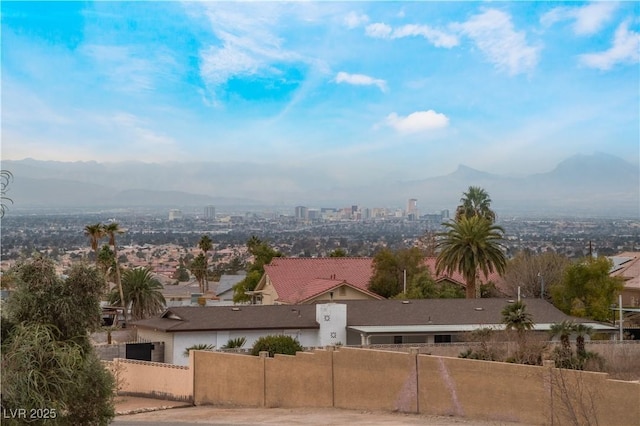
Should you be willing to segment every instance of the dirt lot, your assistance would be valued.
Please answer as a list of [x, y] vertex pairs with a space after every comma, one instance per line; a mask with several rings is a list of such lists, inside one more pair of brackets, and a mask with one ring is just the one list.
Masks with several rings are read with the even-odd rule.
[[[156, 409], [164, 405], [165, 409], [135, 414], [117, 416], [112, 424], [120, 426], [138, 426], [159, 424], [192, 425], [206, 424], [213, 425], [245, 425], [303, 425], [307, 426], [352, 425], [388, 426], [397, 425], [439, 425], [448, 426], [452, 425], [505, 426], [525, 426], [521, 424], [503, 422], [475, 421], [462, 418], [379, 412], [333, 409], [295, 409], [273, 408], [266, 409], [254, 408], [226, 408], [210, 406], [203, 406], [166, 409], [172, 403], [161, 401], [156, 404]], [[121, 412], [125, 407], [121, 404], [117, 411]]]

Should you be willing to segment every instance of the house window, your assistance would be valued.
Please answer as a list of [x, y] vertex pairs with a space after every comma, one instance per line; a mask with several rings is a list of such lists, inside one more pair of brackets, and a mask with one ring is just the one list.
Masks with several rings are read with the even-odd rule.
[[403, 342], [403, 337], [401, 336], [394, 336], [394, 344], [402, 344]]
[[435, 335], [434, 338], [434, 343], [451, 343], [451, 335]]

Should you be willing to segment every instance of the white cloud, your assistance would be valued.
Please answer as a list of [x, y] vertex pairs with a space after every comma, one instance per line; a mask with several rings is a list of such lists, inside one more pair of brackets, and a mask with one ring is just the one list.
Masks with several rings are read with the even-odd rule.
[[458, 38], [454, 35], [430, 27], [425, 25], [408, 24], [394, 29], [389, 25], [382, 23], [375, 23], [366, 26], [366, 34], [371, 37], [378, 38], [383, 38], [396, 39], [415, 36], [421, 36], [437, 47], [451, 48], [458, 45]]
[[610, 69], [619, 63], [638, 63], [640, 60], [640, 33], [632, 31], [628, 29], [628, 22], [624, 22], [617, 27], [611, 48], [603, 52], [584, 54], [580, 56], [581, 63], [589, 67], [605, 70]]
[[212, 91], [234, 76], [269, 75], [277, 75], [281, 73], [274, 63], [305, 61], [300, 55], [283, 47], [283, 40], [276, 35], [274, 28], [281, 16], [277, 3], [261, 3], [261, 13], [252, 15], [246, 14], [238, 4], [223, 4], [203, 3], [214, 34], [220, 40], [220, 44], [207, 47], [200, 51], [201, 61], [201, 75]]
[[608, 21], [610, 21], [619, 5], [615, 2], [598, 1], [581, 7], [572, 8], [568, 7], [561, 7], [555, 8], [543, 15], [540, 21], [543, 26], [550, 26], [558, 22], [566, 20], [574, 20], [573, 30], [576, 35], [590, 35], [599, 32]]
[[367, 23], [369, 21], [369, 17], [364, 14], [358, 14], [352, 11], [344, 17], [344, 24], [350, 29], [356, 28], [362, 25]]
[[392, 35], [393, 38], [398, 38], [412, 36], [422, 36], [437, 47], [441, 47], [450, 48], [458, 45], [458, 38], [454, 35], [448, 34], [442, 31], [434, 29], [425, 25], [415, 25], [409, 24], [395, 30]]
[[524, 32], [515, 30], [510, 16], [504, 12], [492, 9], [475, 16], [463, 23], [451, 26], [473, 40], [488, 60], [501, 70], [505, 70], [512, 75], [523, 73], [533, 69], [538, 63], [540, 48], [529, 45]]
[[374, 23], [367, 26], [365, 30], [366, 35], [370, 37], [379, 38], [389, 38], [392, 32], [392, 28], [390, 26], [383, 23]]
[[419, 111], [412, 113], [405, 117], [400, 116], [395, 112], [388, 115], [385, 120], [386, 124], [401, 133], [415, 133], [438, 129], [447, 127], [449, 123], [449, 118], [444, 114], [435, 112], [434, 110], [429, 110], [425, 111]]
[[339, 72], [335, 78], [336, 83], [345, 83], [353, 85], [361, 85], [366, 86], [375, 85], [384, 93], [387, 89], [387, 85], [385, 80], [379, 79], [374, 78], [366, 75], [360, 74], [351, 74], [344, 72]]

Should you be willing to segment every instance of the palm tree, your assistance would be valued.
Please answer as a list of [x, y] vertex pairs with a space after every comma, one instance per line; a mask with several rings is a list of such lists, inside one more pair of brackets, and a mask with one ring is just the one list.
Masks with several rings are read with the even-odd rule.
[[554, 350], [554, 358], [556, 362], [556, 366], [562, 368], [573, 368], [574, 364], [574, 361], [570, 343], [570, 335], [575, 331], [575, 325], [573, 321], [569, 320], [565, 320], [559, 323], [555, 323], [551, 325], [549, 332], [553, 337], [558, 336], [560, 337], [561, 347]]
[[199, 284], [200, 293], [204, 294], [204, 290], [205, 288], [204, 283], [206, 272], [206, 260], [203, 253], [199, 253], [189, 265], [189, 268], [195, 277]]
[[[166, 303], [165, 299], [160, 290], [163, 288], [162, 284], [152, 276], [151, 270], [147, 268], [135, 268], [125, 270], [122, 279], [122, 285], [124, 293], [124, 305], [131, 308], [131, 315], [134, 320], [144, 319], [159, 314], [165, 307]], [[118, 292], [113, 292], [111, 296], [112, 303], [123, 303]]]
[[115, 260], [115, 271], [116, 283], [118, 287], [121, 305], [124, 310], [123, 314], [126, 322], [127, 314], [127, 308], [125, 304], [125, 301], [118, 262], [117, 248], [116, 239], [116, 235], [124, 233], [124, 231], [120, 228], [118, 223], [113, 222], [103, 226], [103, 231], [105, 235], [109, 237], [109, 243], [113, 248], [113, 252]]
[[573, 330], [576, 334], [576, 353], [579, 358], [586, 358], [587, 354], [585, 346], [585, 336], [591, 336], [593, 332], [593, 327], [580, 323], [579, 323], [574, 326], [574, 330]]
[[515, 330], [517, 334], [519, 353], [518, 358], [521, 360], [526, 360], [524, 351], [525, 343], [525, 331], [533, 329], [535, 325], [532, 315], [526, 311], [526, 304], [520, 301], [507, 305], [502, 311], [502, 322], [505, 326], [505, 330]]
[[560, 336], [561, 347], [563, 351], [570, 354], [571, 353], [570, 340], [570, 336], [575, 330], [575, 325], [573, 321], [569, 320], [564, 320], [563, 322], [557, 323], [552, 324], [549, 331], [552, 337]]
[[491, 200], [487, 192], [483, 188], [475, 186], [470, 186], [467, 192], [463, 192], [463, 197], [460, 199], [461, 205], [457, 206], [455, 220], [458, 221], [463, 217], [481, 216], [493, 223], [495, 220], [495, 213], [490, 209]]
[[105, 236], [103, 225], [99, 223], [95, 223], [97, 224], [89, 225], [85, 226], [84, 231], [85, 235], [89, 237], [90, 244], [95, 256], [96, 268], [98, 265], [98, 250], [100, 239]]
[[207, 277], [208, 261], [207, 252], [212, 249], [212, 240], [207, 235], [203, 235], [199, 241], [198, 245], [204, 254], [204, 285], [203, 292], [209, 290], [208, 282]]
[[440, 250], [436, 262], [436, 273], [439, 274], [445, 271], [450, 274], [458, 270], [463, 276], [466, 282], [466, 298], [476, 298], [476, 276], [480, 270], [486, 276], [495, 271], [500, 274], [504, 273], [506, 265], [506, 259], [499, 242], [503, 237], [504, 230], [483, 217], [478, 216], [462, 217], [459, 221], [442, 223], [448, 231], [438, 234], [441, 238], [436, 247]]

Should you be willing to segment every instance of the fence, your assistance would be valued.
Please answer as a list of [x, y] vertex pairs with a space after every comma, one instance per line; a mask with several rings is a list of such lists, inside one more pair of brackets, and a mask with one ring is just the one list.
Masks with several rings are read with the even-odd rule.
[[195, 404], [236, 405], [263, 407], [333, 407], [362, 410], [381, 410], [440, 415], [452, 415], [480, 419], [538, 424], [589, 424], [636, 425], [640, 414], [640, 383], [609, 380], [607, 374], [557, 369], [549, 366], [543, 367], [423, 355], [414, 350], [409, 353], [351, 348], [314, 350], [294, 356], [277, 355], [273, 358], [214, 352], [196, 351], [192, 353], [193, 378], [193, 400]]

